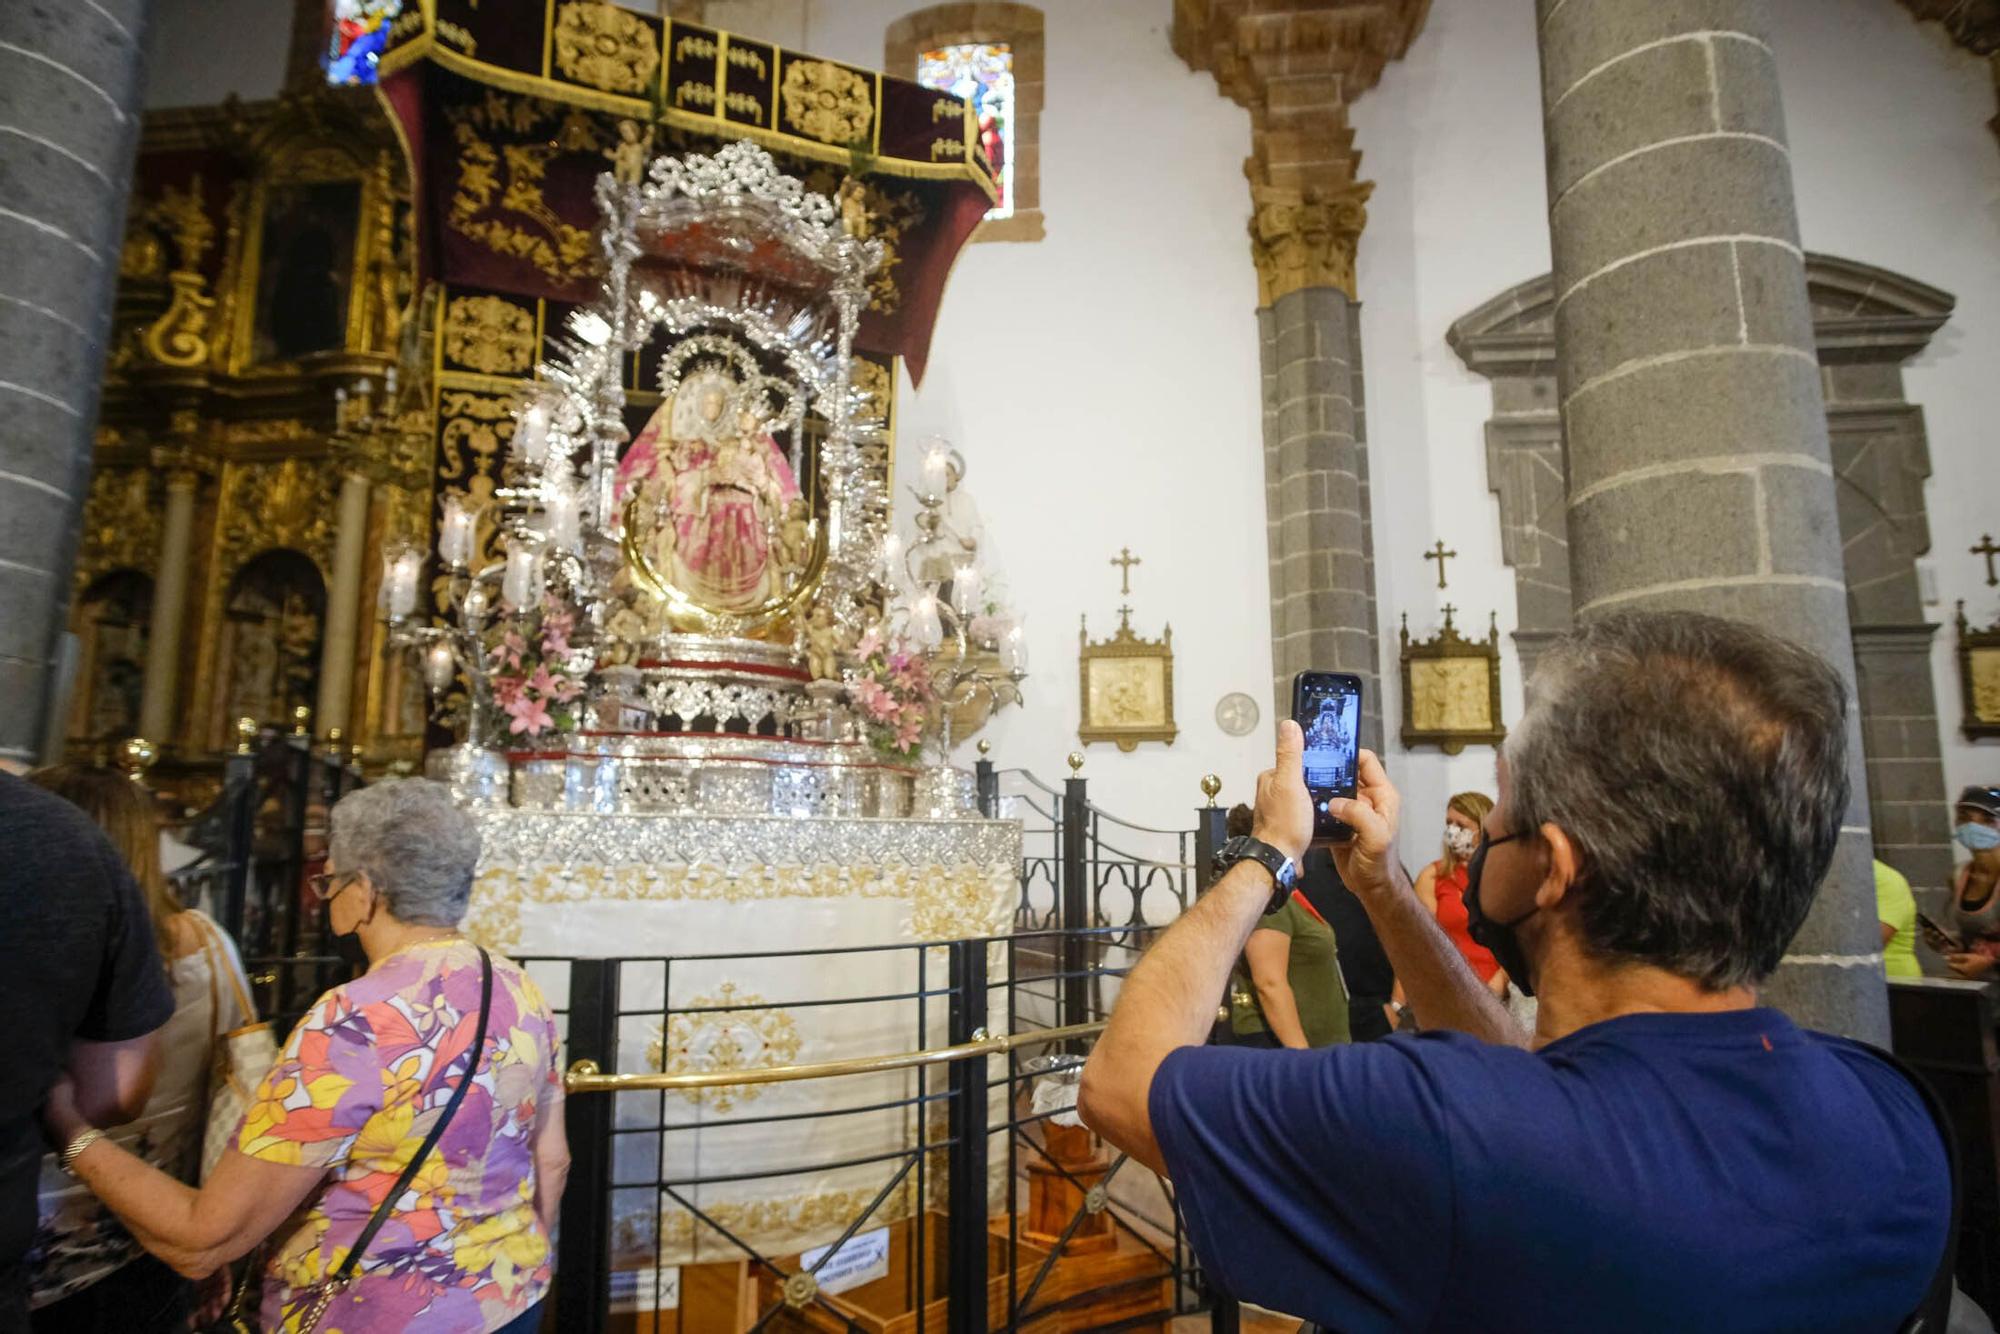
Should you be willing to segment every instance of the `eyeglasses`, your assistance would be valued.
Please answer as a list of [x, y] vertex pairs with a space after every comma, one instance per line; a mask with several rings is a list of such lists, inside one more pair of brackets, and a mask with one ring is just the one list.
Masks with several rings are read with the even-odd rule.
[[308, 878], [308, 886], [314, 897], [321, 902], [327, 902], [354, 879], [355, 872], [322, 872]]

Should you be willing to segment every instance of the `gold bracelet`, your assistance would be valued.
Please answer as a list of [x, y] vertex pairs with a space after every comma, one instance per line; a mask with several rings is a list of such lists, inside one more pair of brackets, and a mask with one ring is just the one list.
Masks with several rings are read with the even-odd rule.
[[61, 1159], [64, 1170], [74, 1175], [76, 1159], [94, 1143], [103, 1137], [104, 1133], [101, 1129], [91, 1127], [77, 1134], [62, 1151]]

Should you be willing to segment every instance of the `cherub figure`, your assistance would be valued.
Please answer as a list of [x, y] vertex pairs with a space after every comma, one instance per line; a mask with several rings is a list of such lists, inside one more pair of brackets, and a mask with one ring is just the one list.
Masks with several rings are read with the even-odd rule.
[[637, 184], [641, 182], [652, 153], [653, 131], [649, 128], [642, 133], [641, 128], [636, 122], [626, 118], [618, 123], [619, 142], [605, 152], [611, 160], [613, 177], [623, 184]]
[[840, 660], [843, 647], [842, 636], [834, 618], [832, 607], [825, 601], [815, 606], [809, 617], [805, 634], [808, 670], [815, 680], [836, 680], [840, 678]]

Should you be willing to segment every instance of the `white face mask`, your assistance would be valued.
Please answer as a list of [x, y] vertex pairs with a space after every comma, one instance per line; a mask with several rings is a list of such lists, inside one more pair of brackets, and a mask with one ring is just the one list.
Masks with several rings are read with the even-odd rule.
[[1446, 824], [1444, 836], [1444, 846], [1455, 859], [1462, 861], [1468, 861], [1477, 849], [1479, 837], [1477, 832], [1456, 824]]

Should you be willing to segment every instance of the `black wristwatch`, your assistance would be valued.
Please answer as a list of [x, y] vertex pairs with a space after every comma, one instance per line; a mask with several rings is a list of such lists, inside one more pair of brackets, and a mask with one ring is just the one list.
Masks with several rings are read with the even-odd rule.
[[1297, 868], [1294, 862], [1276, 847], [1248, 835], [1230, 838], [1218, 851], [1214, 860], [1214, 870], [1217, 878], [1238, 862], [1247, 860], [1256, 862], [1270, 872], [1274, 882], [1272, 897], [1264, 915], [1280, 911], [1289, 900], [1297, 883]]

